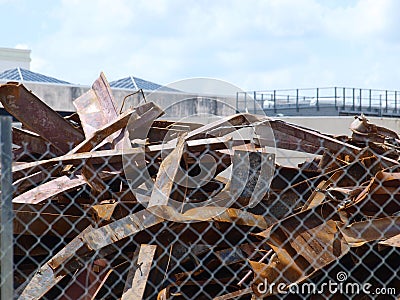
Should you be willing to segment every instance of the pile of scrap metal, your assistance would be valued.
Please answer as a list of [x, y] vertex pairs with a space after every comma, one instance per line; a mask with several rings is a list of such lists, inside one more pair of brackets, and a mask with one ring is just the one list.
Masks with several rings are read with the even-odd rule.
[[[4, 108], [22, 124], [22, 128], [13, 128], [14, 159], [13, 172], [15, 222], [14, 273], [16, 293], [19, 299], [204, 299], [309, 298], [312, 292], [293, 290], [297, 294], [283, 294], [301, 286], [318, 285], [321, 297], [331, 298], [332, 290], [321, 288], [329, 281], [369, 284], [373, 287], [394, 287], [400, 292], [399, 266], [400, 228], [400, 170], [399, 166], [400, 140], [395, 132], [374, 125], [363, 117], [358, 117], [351, 126], [354, 136], [332, 136], [282, 121], [248, 114], [237, 114], [205, 125], [176, 123], [158, 119], [164, 112], [155, 103], [147, 102], [119, 113], [105, 77], [103, 73], [88, 92], [74, 101], [78, 113], [63, 118], [20, 84], [10, 83], [0, 86], [0, 99]], [[200, 172], [199, 160], [214, 157], [215, 172], [201, 188], [176, 184], [179, 168], [195, 176]], [[296, 167], [277, 166], [268, 150], [272, 147], [316, 154], [315, 158]], [[250, 124], [265, 125], [273, 132], [274, 141], [260, 130], [254, 139], [237, 141], [230, 136], [232, 131]], [[126, 156], [138, 170], [146, 171], [153, 184], [151, 188], [144, 184], [140, 174], [129, 176], [123, 166]], [[363, 299], [368, 291], [362, 289], [357, 295], [345, 289], [336, 291], [335, 299]], [[212, 205], [230, 197], [238, 183], [245, 187], [228, 207]], [[183, 204], [195, 203], [194, 208], [177, 212], [170, 204], [171, 200]], [[135, 128], [149, 128], [144, 137], [129, 133], [124, 129], [129, 125]], [[247, 176], [242, 177], [240, 159], [248, 154]], [[136, 176], [135, 189], [145, 190], [140, 199], [131, 186]], [[220, 175], [231, 166], [231, 177]], [[165, 142], [166, 135], [170, 135], [170, 141]]]

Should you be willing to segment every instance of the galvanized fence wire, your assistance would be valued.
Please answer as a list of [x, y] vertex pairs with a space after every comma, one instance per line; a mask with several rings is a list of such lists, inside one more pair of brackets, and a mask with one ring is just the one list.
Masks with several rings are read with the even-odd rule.
[[[274, 297], [282, 299], [293, 297], [307, 298], [318, 293], [327, 299], [334, 293], [346, 299], [362, 298], [380, 288], [383, 293], [382, 298], [395, 296], [399, 291], [399, 253], [398, 249], [400, 177], [397, 166], [390, 166], [381, 158], [394, 156], [393, 150], [377, 153], [371, 148], [351, 157], [347, 149], [332, 156], [329, 152], [298, 167], [277, 166], [267, 193], [255, 207], [247, 207], [248, 198], [257, 190], [246, 190], [227, 207], [214, 216], [212, 211], [216, 207], [205, 206], [192, 215], [177, 217], [164, 206], [157, 213], [145, 208], [145, 202], [151, 200], [151, 193], [144, 191], [140, 197], [149, 197], [143, 202], [137, 201], [121, 168], [121, 159], [107, 152], [97, 157], [56, 157], [48, 151], [38, 158], [25, 148], [15, 159], [21, 163], [14, 166], [14, 267], [15, 293], [21, 299], [44, 298], [81, 299], [248, 299], [255, 297]], [[217, 196], [228, 183], [212, 174], [210, 182], [197, 188], [186, 188], [176, 181], [170, 187], [168, 200], [202, 202]], [[199, 172], [199, 162], [206, 152], [218, 151], [204, 148], [202, 153], [188, 151], [186, 162], [182, 159], [173, 162], [193, 176]], [[163, 158], [155, 157], [147, 160], [143, 172], [148, 171], [154, 181], [161, 178]], [[232, 153], [220, 156], [216, 163], [220, 172], [232, 164]], [[255, 185], [250, 178], [245, 189], [254, 189]], [[262, 184], [267, 185], [265, 178], [258, 178]], [[257, 170], [251, 169], [249, 179]], [[244, 158], [242, 164], [248, 165]]]
[[[148, 102], [130, 112], [129, 118], [136, 129], [143, 125], [149, 128], [144, 137], [128, 131], [124, 113], [94, 130], [90, 136], [83, 135], [82, 126], [91, 120], [76, 117], [67, 119], [82, 136], [67, 149], [63, 148], [69, 138], [51, 135], [32, 126], [28, 129], [13, 128], [12, 208], [13, 212], [13, 294], [16, 299], [330, 299], [396, 299], [400, 292], [399, 264], [400, 198], [399, 138], [395, 132], [375, 125], [360, 116], [351, 126], [354, 135], [335, 137], [282, 121], [244, 114], [229, 116], [209, 124], [186, 124], [161, 120], [157, 106]], [[249, 124], [255, 124], [255, 135], [250, 138], [244, 134], [239, 140], [230, 134], [234, 131], [248, 128]], [[290, 153], [308, 153], [311, 158], [299, 164], [292, 162]], [[2, 291], [5, 286], [2, 263]], [[23, 120], [24, 128], [30, 122]], [[2, 185], [2, 200], [5, 191]]]

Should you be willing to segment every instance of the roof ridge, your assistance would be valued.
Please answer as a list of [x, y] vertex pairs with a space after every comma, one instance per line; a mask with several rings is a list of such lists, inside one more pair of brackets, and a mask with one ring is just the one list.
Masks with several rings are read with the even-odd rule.
[[136, 82], [135, 77], [131, 76], [130, 77], [130, 78], [136, 90], [139, 90], [138, 86]]
[[19, 74], [21, 81], [24, 81], [23, 74], [22, 76], [21, 68], [19, 67], [17, 67], [17, 70]]

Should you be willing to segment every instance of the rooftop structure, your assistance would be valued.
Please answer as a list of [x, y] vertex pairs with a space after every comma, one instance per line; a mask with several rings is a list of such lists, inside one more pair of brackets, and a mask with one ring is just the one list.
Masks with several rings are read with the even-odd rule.
[[6, 48], [0, 47], [0, 72], [4, 71], [5, 70], [17, 67], [23, 68], [29, 70], [30, 68], [30, 64], [31, 60], [30, 56], [31, 50], [24, 49]]

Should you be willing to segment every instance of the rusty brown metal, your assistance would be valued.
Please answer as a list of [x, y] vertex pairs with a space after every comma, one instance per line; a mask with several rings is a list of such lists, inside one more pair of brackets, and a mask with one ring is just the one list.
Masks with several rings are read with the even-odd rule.
[[237, 130], [236, 126], [246, 125], [260, 121], [260, 118], [254, 115], [248, 114], [236, 114], [236, 115], [225, 117], [213, 122], [203, 126], [191, 131], [187, 136], [187, 140], [204, 138], [211, 137], [220, 137]]
[[131, 283], [130, 284], [131, 287], [124, 292], [122, 296], [121, 300], [139, 300], [143, 299], [143, 297], [145, 290], [148, 278], [152, 267], [153, 261], [157, 246], [155, 245], [149, 245], [141, 244], [139, 252], [137, 262], [137, 266]]
[[68, 191], [82, 185], [86, 183], [82, 175], [77, 175], [76, 177], [72, 178], [65, 176], [60, 177], [48, 182], [38, 186], [20, 195], [13, 199], [13, 203], [37, 204], [55, 197], [58, 195]]
[[400, 234], [399, 234], [397, 235], [396, 235], [383, 241], [379, 242], [380, 245], [388, 246], [392, 247], [396, 247], [399, 248], [400, 246]]
[[[99, 78], [93, 83], [92, 88], [86, 93], [74, 101], [73, 103], [77, 110], [86, 138], [90, 138], [95, 136], [96, 131], [109, 124], [118, 118], [118, 114], [114, 98], [109, 84], [103, 72], [101, 73]], [[129, 141], [123, 131], [117, 131], [105, 138], [108, 142], [112, 143], [115, 149], [121, 149], [126, 147], [129, 145]]]
[[[33, 116], [42, 116], [30, 110], [30, 117], [21, 111], [21, 104], [33, 101], [35, 109], [42, 110], [41, 102], [19, 85], [0, 86], [0, 96], [10, 91], [23, 93], [17, 109], [11, 108], [10, 98], [4, 100], [29, 130], [15, 129], [14, 143], [20, 147], [27, 143], [25, 156], [21, 148], [14, 151], [21, 161], [13, 165], [14, 197], [13, 209], [16, 216], [14, 233], [19, 244], [14, 255], [20, 266], [17, 275], [21, 299], [52, 298], [62, 289], [60, 297], [90, 299], [107, 298], [107, 292], [117, 299], [195, 299], [223, 299], [259, 297], [255, 286], [266, 279], [270, 283], [287, 285], [314, 280], [336, 262], [359, 260], [367, 245], [379, 249], [398, 248], [399, 233], [400, 185], [398, 135], [393, 132], [372, 124], [362, 118], [352, 125], [353, 137], [336, 137], [282, 121], [248, 114], [228, 116], [206, 125], [157, 119], [164, 112], [151, 101], [118, 115], [108, 81], [102, 72], [89, 91], [74, 102], [78, 115], [65, 119], [44, 108], [51, 115], [46, 124], [53, 123], [59, 128], [68, 123], [67, 131], [78, 132], [79, 139], [65, 135], [62, 142], [46, 128], [35, 131], [31, 129]], [[267, 146], [310, 153], [316, 155], [307, 162], [291, 167], [276, 164]], [[147, 170], [151, 184], [137, 186], [143, 192], [140, 196], [129, 190], [129, 180], [123, 164], [127, 155], [138, 168], [137, 178]], [[208, 156], [203, 162], [210, 174], [209, 182], [199, 188], [180, 185], [180, 171], [195, 175], [200, 170], [199, 159]], [[256, 135], [254, 139], [238, 140], [233, 132], [252, 126]], [[183, 204], [180, 211], [171, 206], [171, 199]], [[48, 257], [38, 262], [39, 270], [32, 260]], [[24, 258], [28, 248], [33, 259]], [[40, 156], [49, 149], [52, 156]]]
[[19, 298], [21, 300], [35, 299], [39, 299], [53, 286], [58, 283], [61, 279], [65, 277], [65, 273], [56, 272], [57, 269], [73, 257], [82, 245], [81, 236], [93, 228], [89, 226], [84, 230], [71, 241], [68, 245], [49, 261], [41, 267], [25, 288]]
[[218, 296], [213, 298], [213, 300], [221, 300], [236, 299], [239, 297], [251, 294], [252, 292], [251, 288], [246, 288], [244, 289], [230, 293], [224, 295]]
[[359, 116], [355, 116], [355, 120], [351, 123], [350, 128], [353, 133], [351, 138], [356, 141], [369, 142], [369, 141], [373, 142], [382, 143], [385, 141], [385, 138], [399, 139], [398, 134], [393, 131], [383, 127], [380, 127], [372, 123], [363, 115]]
[[12, 115], [21, 122], [31, 131], [36, 133], [49, 142], [63, 153], [67, 152], [84, 139], [84, 136], [67, 121], [38, 98], [21, 84], [17, 83], [8, 83], [0, 86], [0, 100], [5, 109]]
[[86, 139], [69, 152], [69, 154], [77, 153], [82, 152], [89, 152], [105, 139], [113, 134], [118, 131], [119, 131], [127, 126], [129, 120], [131, 119], [131, 123], [130, 126], [134, 126], [135, 128], [139, 128], [144, 125], [152, 121], [164, 113], [158, 106], [151, 102], [145, 104], [138, 108], [129, 110], [116, 118], [110, 122], [93, 132], [91, 136]]
[[[103, 150], [99, 151], [68, 154], [50, 159], [37, 161], [15, 165], [13, 168], [13, 178], [16, 180], [34, 173], [44, 170], [50, 175], [55, 169], [49, 170], [50, 167], [57, 165], [73, 165], [81, 168], [86, 161], [90, 160], [93, 165], [99, 164], [103, 164], [106, 162], [110, 164], [117, 163], [121, 163], [122, 159], [122, 155], [130, 156], [134, 160], [137, 154], [141, 154], [144, 150], [136, 148], [131, 149], [125, 149]], [[187, 141], [188, 149], [192, 151], [201, 151], [206, 148], [211, 147], [212, 149], [223, 148], [227, 146], [225, 144], [230, 138], [217, 138], [215, 139], [208, 139], [193, 141]], [[150, 145], [145, 148], [146, 153], [153, 156], [159, 156], [162, 151], [166, 152], [171, 151], [175, 148], [175, 144], [163, 145], [158, 144], [154, 145]], [[145, 166], [142, 157], [136, 157], [138, 158], [131, 163], [136, 163], [140, 166]]]
[[400, 181], [400, 173], [387, 172], [383, 171], [379, 171], [370, 181], [370, 183], [354, 198], [343, 205], [341, 209], [355, 209], [361, 210], [364, 214], [379, 217], [390, 215], [394, 214], [400, 210], [400, 195], [399, 191]]
[[39, 135], [30, 131], [24, 129], [13, 127], [12, 130], [12, 136], [13, 144], [17, 145], [21, 147], [20, 153], [25, 154], [38, 155], [38, 154], [42, 157], [49, 157], [62, 155], [63, 153], [60, 151], [50, 143], [45, 140]]
[[[341, 141], [341, 140], [325, 134], [321, 134], [320, 132], [306, 128], [302, 127], [279, 120], [270, 120], [269, 123], [275, 135], [285, 134], [300, 140], [320, 149], [321, 148], [325, 148], [334, 153], [339, 153], [342, 155], [347, 155], [351, 158], [355, 159], [360, 158], [360, 153], [362, 152], [363, 148], [355, 146], [351, 144]], [[398, 165], [398, 162], [394, 159], [381, 155], [377, 155], [388, 167]]]
[[180, 168], [180, 164], [186, 144], [185, 141], [185, 136], [187, 135], [183, 135], [178, 138], [178, 141], [176, 147], [161, 163], [150, 199], [148, 207], [160, 205], [168, 205], [171, 193], [173, 192], [173, 188], [176, 181], [176, 177], [178, 173], [178, 169]]
[[[293, 215], [275, 224], [259, 235], [264, 237], [266, 242], [273, 250], [275, 254], [267, 264], [256, 262], [250, 262], [255, 274], [255, 283], [263, 282], [264, 278], [270, 283], [274, 283], [277, 285], [280, 283], [287, 284], [287, 282], [295, 283], [309, 277], [310, 275], [346, 254], [349, 250], [347, 244], [341, 240], [337, 225], [341, 218], [336, 214], [334, 206], [328, 202], [315, 207]], [[259, 294], [254, 283], [253, 293]]]
[[375, 241], [386, 240], [400, 234], [400, 217], [386, 217], [384, 218], [374, 219], [366, 221], [358, 222], [353, 223], [346, 227], [340, 229], [341, 232], [347, 243], [352, 247], [358, 247], [368, 242]]
[[[22, 208], [14, 209], [15, 217], [13, 225], [13, 233], [17, 235], [22, 234], [27, 235], [31, 235], [36, 237], [40, 237], [45, 235], [50, 236], [62, 236], [68, 239], [75, 237], [77, 233], [89, 226], [91, 222], [86, 218], [82, 218], [82, 213], [75, 215], [71, 215], [64, 213], [62, 218], [60, 218], [60, 214], [56, 211], [47, 212], [47, 210], [36, 206], [36, 209], [30, 209], [25, 204]], [[75, 230], [73, 231], [70, 230], [71, 226], [74, 226]], [[29, 226], [29, 231], [25, 230]]]

